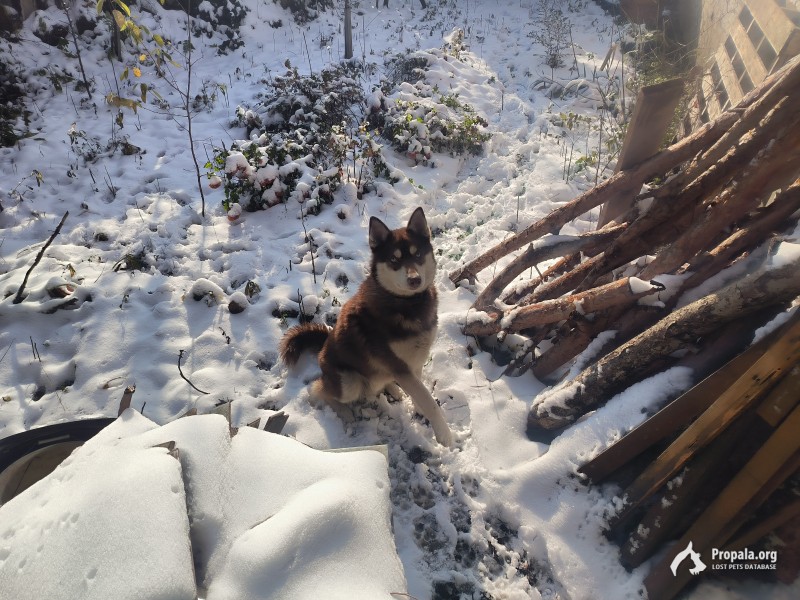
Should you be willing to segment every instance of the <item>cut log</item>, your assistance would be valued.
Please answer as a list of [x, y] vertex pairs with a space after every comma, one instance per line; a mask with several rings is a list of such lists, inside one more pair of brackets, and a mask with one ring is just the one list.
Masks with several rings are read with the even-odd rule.
[[800, 256], [794, 256], [792, 260], [772, 268], [768, 266], [676, 311], [582, 372], [573, 380], [542, 395], [531, 409], [528, 419], [529, 432], [533, 433], [538, 429], [558, 429], [571, 423], [579, 416], [603, 403], [638, 380], [637, 374], [645, 370], [654, 362], [670, 355], [696, 339], [712, 332], [725, 323], [742, 318], [766, 307], [788, 304], [800, 294], [800, 279], [797, 275]]
[[675, 433], [708, 408], [714, 400], [727, 389], [749, 369], [758, 369], [760, 361], [766, 351], [791, 328], [800, 325], [800, 312], [796, 312], [789, 321], [754, 344], [724, 366], [702, 381], [625, 436], [618, 442], [578, 469], [579, 472], [589, 477], [593, 483], [601, 482], [627, 462]]
[[793, 59], [773, 74], [769, 76], [743, 98], [733, 110], [741, 113], [741, 118], [735, 123], [712, 145], [704, 151], [698, 162], [702, 168], [714, 164], [726, 154], [729, 148], [737, 144], [739, 139], [751, 128], [753, 123], [763, 118], [774, 105], [782, 98], [796, 96], [798, 87], [800, 87], [800, 56]]
[[581, 254], [574, 254], [565, 256], [557, 261], [538, 276], [518, 288], [508, 292], [501, 300], [507, 304], [515, 304], [519, 302], [525, 304], [522, 300], [528, 296], [539, 286], [544, 282], [554, 278], [558, 278], [566, 272], [570, 271], [581, 262]]
[[595, 248], [608, 243], [624, 229], [624, 225], [613, 225], [603, 229], [575, 236], [553, 236], [549, 238], [545, 237], [530, 244], [527, 250], [521, 254], [487, 285], [483, 291], [474, 302], [473, 307], [480, 310], [491, 307], [502, 291], [520, 274], [544, 261], [584, 251], [590, 248]]
[[725, 268], [736, 256], [762, 243], [770, 234], [788, 226], [787, 222], [793, 213], [800, 210], [800, 178], [787, 189], [779, 193], [771, 204], [755, 213], [749, 221], [709, 252], [700, 254], [689, 264], [688, 269], [692, 274], [684, 283], [679, 294], [676, 294], [676, 300], [687, 290], [694, 287]]
[[581, 293], [554, 300], [540, 302], [534, 305], [503, 311], [482, 312], [467, 323], [464, 329], [466, 335], [490, 335], [501, 331], [515, 332], [534, 327], [558, 322], [568, 318], [575, 312], [587, 314], [630, 302], [663, 290], [663, 286], [653, 282], [648, 283], [634, 278], [625, 278], [606, 285]]
[[708, 209], [672, 244], [668, 246], [650, 263], [641, 271], [641, 278], [650, 279], [662, 274], [672, 272], [692, 258], [704, 248], [710, 247], [720, 231], [740, 220], [760, 203], [767, 201], [774, 190], [783, 188], [795, 180], [800, 170], [800, 124], [793, 124], [776, 139], [772, 141], [762, 154], [749, 165], [735, 183], [727, 188], [712, 201]]
[[[640, 256], [638, 245], [651, 231], [670, 226], [670, 221], [682, 215], [702, 213], [702, 199], [713, 197], [738, 176], [749, 162], [765, 148], [778, 133], [796, 128], [800, 115], [800, 104], [784, 98], [738, 146], [732, 148], [721, 160], [699, 173], [689, 169], [664, 184], [652, 194], [653, 202], [649, 210], [626, 229], [605, 252], [602, 260], [597, 262], [575, 290], [579, 292], [592, 288], [598, 278]], [[675, 237], [683, 232], [676, 230]], [[663, 243], [669, 238], [661, 237]]]
[[757, 121], [783, 96], [794, 97], [800, 82], [800, 57], [796, 57], [750, 92], [737, 107], [724, 112], [716, 119], [675, 144], [633, 167], [620, 172], [556, 210], [524, 230], [498, 244], [466, 265], [451, 273], [450, 278], [455, 284], [465, 278], [474, 284], [478, 273], [497, 260], [548, 233], [558, 233], [564, 224], [586, 212], [616, 197], [623, 191], [631, 188], [633, 182], [643, 183], [657, 176], [663, 176], [691, 159], [696, 158], [683, 174], [678, 176], [675, 186], [667, 195], [675, 196], [674, 191], [682, 187], [718, 163], [738, 141], [742, 134], [755, 126]]

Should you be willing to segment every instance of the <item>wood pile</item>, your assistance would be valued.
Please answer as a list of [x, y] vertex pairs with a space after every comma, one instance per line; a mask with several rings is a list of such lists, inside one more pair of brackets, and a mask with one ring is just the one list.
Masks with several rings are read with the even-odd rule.
[[[528, 340], [506, 370], [506, 375], [529, 372], [545, 381], [558, 380], [577, 357], [589, 362], [575, 375], [536, 397], [528, 417], [528, 435], [543, 440], [635, 383], [677, 364], [691, 367], [696, 384], [578, 470], [596, 485], [612, 480], [622, 487], [618, 511], [609, 521], [608, 536], [620, 542], [622, 565], [631, 570], [651, 561], [645, 584], [650, 600], [670, 600], [702, 571], [725, 576], [753, 561], [730, 562], [718, 553], [768, 548], [767, 533], [780, 543], [776, 570], [766, 575], [790, 583], [800, 572], [800, 313], [800, 240], [786, 238], [800, 217], [800, 70], [799, 56], [754, 89], [740, 104], [672, 146], [619, 172], [449, 275], [455, 285], [465, 280], [474, 285], [480, 272], [501, 259], [504, 265], [476, 298], [465, 325], [465, 333], [492, 342], [512, 334]], [[594, 231], [574, 236], [558, 235], [564, 224], [609, 201], [628, 209]], [[774, 330], [753, 344], [754, 332], [768, 322]], [[611, 337], [592, 358], [586, 350]]]
[[[717, 369], [752, 340], [752, 331], [789, 307], [800, 294], [800, 255], [773, 265], [769, 255], [781, 243], [783, 233], [797, 226], [800, 200], [800, 56], [764, 81], [736, 106], [682, 140], [635, 165], [621, 171], [476, 258], [450, 275], [454, 284], [466, 280], [474, 284], [478, 274], [492, 264], [521, 249], [484, 288], [473, 304], [463, 331], [469, 336], [503, 338], [509, 334], [524, 335], [528, 343], [507, 368], [506, 374], [521, 374], [529, 370], [542, 381], [557, 376], [603, 332], [615, 331], [613, 338], [581, 373], [537, 398], [528, 416], [528, 431], [532, 438], [562, 428], [636, 382], [678, 363], [692, 366], [698, 380]], [[626, 212], [597, 230], [576, 236], [557, 235], [564, 225], [597, 206], [644, 187]], [[751, 273], [729, 269], [725, 286], [702, 296], [700, 285], [729, 267], [747, 260]], [[676, 308], [691, 289], [697, 300]], [[535, 270], [537, 275], [524, 282], [520, 276]], [[763, 267], [753, 270], [753, 261], [760, 259]], [[539, 263], [551, 262], [540, 271]]]
[[[598, 484], [613, 476], [625, 486], [622, 508], [611, 520], [609, 534], [621, 542], [621, 563], [631, 570], [657, 555], [645, 580], [649, 600], [670, 600], [694, 578], [689, 565], [673, 570], [675, 562], [690, 544], [707, 576], [768, 576], [789, 583], [799, 575], [796, 538], [800, 525], [800, 363], [800, 312], [795, 312], [789, 321], [738, 356], [578, 470]], [[774, 561], [756, 557], [765, 548], [764, 537], [775, 531], [788, 541], [773, 540]], [[752, 550], [754, 558], [731, 560], [716, 558], [713, 550], [742, 553]]]

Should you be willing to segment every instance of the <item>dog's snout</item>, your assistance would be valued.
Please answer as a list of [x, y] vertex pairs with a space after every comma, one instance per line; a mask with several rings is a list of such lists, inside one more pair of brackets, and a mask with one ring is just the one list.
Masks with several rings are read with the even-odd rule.
[[421, 275], [419, 273], [416, 269], [407, 269], [407, 283], [411, 289], [415, 289], [421, 285], [422, 281]]

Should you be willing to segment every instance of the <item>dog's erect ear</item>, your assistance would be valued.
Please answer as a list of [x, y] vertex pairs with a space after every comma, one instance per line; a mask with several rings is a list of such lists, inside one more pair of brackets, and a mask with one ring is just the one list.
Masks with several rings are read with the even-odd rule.
[[370, 218], [369, 225], [369, 245], [371, 249], [375, 249], [386, 241], [389, 237], [391, 233], [390, 229], [379, 219], [374, 216]]
[[418, 207], [414, 212], [410, 218], [407, 225], [407, 230], [416, 235], [430, 240], [431, 233], [422, 207]]

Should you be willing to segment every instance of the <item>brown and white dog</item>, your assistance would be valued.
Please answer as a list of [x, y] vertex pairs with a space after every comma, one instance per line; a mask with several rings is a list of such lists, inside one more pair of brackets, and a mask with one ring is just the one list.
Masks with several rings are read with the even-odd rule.
[[452, 435], [441, 408], [421, 380], [423, 366], [428, 359], [437, 329], [437, 294], [434, 284], [436, 265], [427, 222], [422, 208], [417, 208], [404, 228], [390, 230], [379, 218], [371, 217], [369, 224], [369, 243], [372, 253], [370, 273], [357, 292], [343, 307], [333, 330], [323, 324], [309, 323], [291, 328], [284, 336], [280, 348], [282, 359], [291, 367], [305, 350], [317, 350], [322, 376], [313, 382], [311, 390], [313, 395], [326, 401], [341, 415], [343, 406], [368, 396], [395, 389], [395, 382], [410, 397], [418, 411], [430, 421], [439, 444], [451, 446]]

